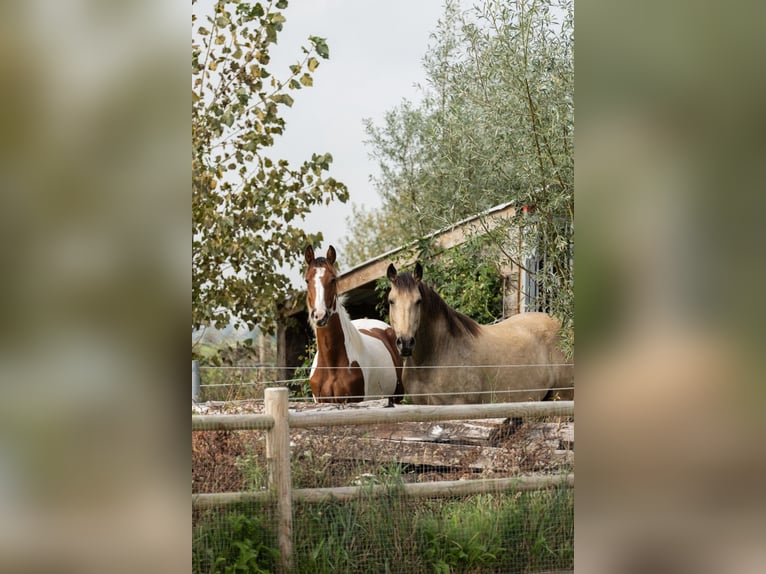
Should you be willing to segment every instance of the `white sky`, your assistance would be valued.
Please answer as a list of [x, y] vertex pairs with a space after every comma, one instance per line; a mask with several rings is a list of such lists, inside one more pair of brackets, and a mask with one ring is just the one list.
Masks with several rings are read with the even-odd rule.
[[[282, 108], [286, 124], [285, 134], [276, 140], [272, 156], [286, 159], [296, 166], [315, 153], [330, 152], [334, 158], [330, 174], [347, 185], [350, 193], [350, 202], [316, 207], [304, 223], [308, 232], [322, 231], [324, 238], [322, 251], [330, 244], [337, 246], [347, 233], [346, 218], [351, 212], [351, 202], [378, 207], [381, 202], [369, 178], [376, 172], [376, 164], [368, 157], [370, 149], [363, 144], [365, 137], [363, 118], [370, 118], [379, 125], [385, 114], [405, 98], [417, 101], [421, 96], [415, 84], [426, 82], [422, 60], [443, 9], [442, 0], [293, 0], [284, 12], [287, 21], [272, 52], [271, 71], [278, 75], [301, 56], [300, 45], [308, 45], [308, 35], [326, 37], [330, 52], [330, 60], [322, 60], [314, 75], [314, 86], [290, 93], [296, 99], [292, 109]], [[344, 269], [343, 252], [338, 252], [339, 262]]]

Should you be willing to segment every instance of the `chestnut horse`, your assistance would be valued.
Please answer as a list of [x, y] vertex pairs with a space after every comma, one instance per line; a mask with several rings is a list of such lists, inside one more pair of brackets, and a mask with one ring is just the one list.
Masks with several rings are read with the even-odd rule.
[[391, 324], [396, 334], [396, 345], [405, 362], [402, 380], [406, 394], [415, 404], [450, 404], [504, 401], [536, 401], [558, 393], [560, 399], [573, 399], [573, 365], [567, 364], [558, 346], [561, 322], [545, 313], [522, 313], [492, 325], [482, 325], [453, 309], [430, 287], [422, 282], [422, 266], [417, 262], [413, 273], [398, 274], [393, 264], [388, 266], [387, 277], [391, 286], [388, 299]]
[[307, 304], [310, 323], [316, 335], [317, 349], [310, 375], [310, 385], [316, 402], [348, 402], [374, 398], [389, 397], [389, 406], [393, 406], [394, 398], [399, 402], [403, 394], [401, 379], [402, 371], [402, 361], [396, 349], [394, 331], [390, 326], [381, 321], [370, 319], [351, 320], [337, 291], [337, 275], [334, 265], [336, 258], [335, 249], [330, 245], [325, 257], [315, 258], [313, 247], [309, 246], [305, 249], [307, 293]]

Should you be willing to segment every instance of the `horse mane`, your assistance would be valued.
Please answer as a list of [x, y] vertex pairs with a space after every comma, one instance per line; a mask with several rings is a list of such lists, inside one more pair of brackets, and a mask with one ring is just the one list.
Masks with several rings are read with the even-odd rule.
[[410, 290], [418, 290], [422, 298], [422, 312], [431, 315], [439, 314], [445, 318], [450, 335], [454, 337], [465, 335], [477, 336], [480, 332], [480, 325], [473, 319], [449, 306], [435, 290], [428, 285], [415, 279], [409, 271], [399, 275], [396, 281], [397, 287]]

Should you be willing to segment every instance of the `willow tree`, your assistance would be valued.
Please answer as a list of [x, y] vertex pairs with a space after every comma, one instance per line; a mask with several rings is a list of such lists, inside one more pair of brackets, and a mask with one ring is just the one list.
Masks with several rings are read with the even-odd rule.
[[314, 205], [336, 199], [346, 201], [349, 195], [346, 186], [327, 175], [332, 158], [329, 153], [315, 154], [295, 168], [285, 160], [268, 156], [269, 147], [287, 129], [281, 111], [293, 105], [296, 92], [311, 86], [320, 60], [330, 57], [325, 39], [311, 35], [293, 65], [279, 77], [270, 70], [270, 49], [275, 45], [286, 20], [282, 11], [288, 6], [286, 0], [265, 4], [234, 1], [219, 1], [205, 6], [193, 0], [192, 29], [192, 219], [193, 229], [192, 326], [213, 325], [221, 327], [236, 319], [270, 332], [275, 326], [276, 302], [287, 296], [291, 285], [283, 270], [295, 261], [307, 243], [314, 243], [322, 238], [304, 233], [299, 221]]
[[[536, 280], [541, 306], [562, 318], [568, 327], [573, 327], [573, 216], [574, 212], [573, 99], [573, 0], [486, 0], [465, 11], [457, 1], [448, 1], [424, 60], [427, 79], [420, 103], [404, 102], [387, 113], [382, 124], [367, 123], [368, 144], [379, 168], [373, 180], [383, 200], [378, 212], [357, 209], [358, 223], [350, 222], [351, 230], [345, 251], [359, 257], [371, 256], [412, 241], [419, 245], [429, 233], [501, 203], [514, 202], [520, 215], [508, 224], [523, 229], [527, 253], [536, 252], [540, 264], [528, 269]], [[505, 230], [499, 229], [487, 238], [500, 256], [525, 266], [526, 256], [504, 244]]]

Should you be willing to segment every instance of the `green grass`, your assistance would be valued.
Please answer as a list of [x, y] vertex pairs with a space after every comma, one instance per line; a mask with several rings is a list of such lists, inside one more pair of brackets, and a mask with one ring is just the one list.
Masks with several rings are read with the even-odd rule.
[[[573, 520], [574, 491], [568, 488], [474, 496], [456, 499], [414, 499], [403, 496], [397, 477], [391, 476], [383, 480], [389, 487], [388, 495], [379, 498], [361, 497], [349, 502], [329, 502], [320, 504], [294, 503], [294, 563], [296, 573], [452, 573], [529, 572], [573, 568]], [[273, 571], [277, 555], [273, 522], [269, 507], [250, 506], [198, 517], [194, 532], [194, 573]]]
[[241, 506], [227, 511], [209, 512], [203, 517], [198, 517], [193, 528], [192, 562], [193, 572], [203, 574], [233, 574], [238, 573], [269, 574], [277, 570], [279, 562], [279, 552], [276, 547], [275, 536], [269, 525], [273, 520], [270, 513], [263, 508], [258, 510]]

